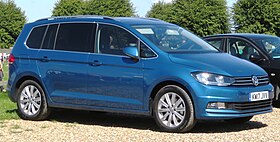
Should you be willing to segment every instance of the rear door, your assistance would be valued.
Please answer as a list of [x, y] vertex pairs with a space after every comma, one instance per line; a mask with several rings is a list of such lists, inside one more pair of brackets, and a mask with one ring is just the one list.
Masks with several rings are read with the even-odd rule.
[[39, 62], [37, 62], [39, 71], [45, 85], [46, 90], [53, 102], [57, 103], [74, 104], [80, 104], [84, 97], [87, 92], [87, 72], [89, 53], [93, 49], [92, 42], [92, 34], [94, 31], [96, 26], [92, 23], [61, 23], [63, 24], [49, 25], [42, 47], [37, 56]]

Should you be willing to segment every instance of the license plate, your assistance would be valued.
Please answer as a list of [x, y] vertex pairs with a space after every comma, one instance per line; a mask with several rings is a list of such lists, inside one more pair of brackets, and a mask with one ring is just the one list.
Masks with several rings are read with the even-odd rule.
[[269, 99], [269, 92], [267, 91], [263, 91], [261, 92], [254, 92], [250, 93], [250, 101], [256, 101], [265, 100]]

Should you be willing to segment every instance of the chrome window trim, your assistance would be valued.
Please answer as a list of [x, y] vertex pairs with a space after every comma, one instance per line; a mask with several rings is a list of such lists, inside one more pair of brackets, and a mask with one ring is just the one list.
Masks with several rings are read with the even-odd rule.
[[[106, 54], [100, 53], [96, 53], [96, 52], [95, 48], [99, 48], [94, 46], [97, 46], [98, 42], [97, 43], [97, 38], [99, 38], [98, 33], [99, 24], [109, 25], [118, 27], [123, 29], [131, 34], [137, 39], [150, 49], [156, 56], [157, 57], [145, 58], [140, 57], [140, 53], [139, 56], [140, 58], [144, 60], [147, 60], [154, 59], [158, 58], [158, 56], [157, 52], [156, 52], [141, 39], [138, 37], [133, 33], [127, 29], [121, 26], [116, 24], [103, 22], [89, 21], [70, 21], [66, 22], [56, 22], [48, 24], [43, 24], [32, 27], [26, 39], [25, 40], [24, 45], [25, 45], [27, 49], [31, 50], [54, 51], [72, 52], [77, 53], [86, 53], [104, 55], [108, 56], [123, 57], [127, 57], [129, 56], [121, 55]], [[73, 51], [59, 50], [55, 50], [56, 41], [58, 32], [59, 30], [60, 24], [66, 24], [69, 23], [89, 23], [96, 24], [96, 28], [95, 37], [96, 35], [95, 39], [93, 48], [94, 48], [93, 52], [85, 52]], [[42, 49], [42, 45], [41, 46], [39, 49], [34, 49], [27, 46], [26, 43], [30, 35], [34, 28], [45, 26], [47, 26], [45, 33], [46, 34], [47, 31], [49, 26], [52, 25], [56, 25], [56, 24], [58, 25], [56, 34], [54, 44], [54, 46], [52, 50], [48, 49]], [[42, 44], [45, 39], [45, 34], [44, 37], [41, 44]], [[139, 47], [138, 47], [139, 49], [141, 48]]]
[[[23, 44], [25, 45], [27, 49], [34, 50], [40, 50], [42, 45], [42, 43], [44, 39], [46, 32], [48, 28], [49, 24], [41, 24], [43, 25], [39, 25], [32, 27], [30, 31], [26, 37], [27, 37], [24, 42]], [[47, 26], [42, 40], [41, 43], [40, 47], [38, 49], [34, 48], [30, 48], [27, 44], [27, 40], [28, 40], [31, 34], [34, 29], [40, 27], [44, 27], [42, 26]]]
[[[70, 52], [79, 53], [83, 53], [87, 54], [92, 52], [85, 52], [73, 51], [59, 50], [55, 50], [56, 41], [58, 32], [59, 30], [60, 24], [76, 23], [84, 23], [97, 24], [96, 22], [88, 21], [72, 21], [70, 22], [56, 22], [49, 24], [45, 24], [34, 26], [30, 31], [24, 43], [24, 45], [25, 45], [27, 49], [31, 50], [35, 50], [50, 51], [57, 51]], [[42, 44], [40, 48], [41, 49], [35, 49], [31, 48], [26, 45], [26, 41], [27, 41], [33, 29], [37, 27], [45, 26], [45, 25], [49, 26], [47, 28], [51, 25], [58, 25], [55, 38], [53, 49], [42, 49]], [[47, 32], [47, 31], [48, 30], [44, 31]], [[44, 38], [43, 41], [45, 40]], [[44, 37], [45, 39], [45, 36]]]

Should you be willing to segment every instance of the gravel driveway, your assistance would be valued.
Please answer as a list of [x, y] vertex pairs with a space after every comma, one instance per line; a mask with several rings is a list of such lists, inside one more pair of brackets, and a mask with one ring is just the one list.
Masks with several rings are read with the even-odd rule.
[[178, 142], [185, 141], [231, 141], [235, 142], [240, 141], [266, 141], [264, 142], [273, 141], [280, 141], [279, 131], [280, 133], [280, 109], [275, 107], [273, 112], [269, 114], [259, 115], [255, 116], [250, 122], [242, 125], [232, 125], [222, 122], [199, 122], [191, 132], [181, 134], [160, 132], [153, 119], [148, 117], [128, 116], [118, 114], [89, 112], [64, 110], [65, 111], [58, 110], [53, 113], [49, 121], [41, 121], [37, 122], [31, 121], [18, 120], [0, 121], [0, 141], [6, 142], [9, 141], [21, 142], [30, 141], [57, 142], [55, 141], [75, 141], [79, 142], [84, 141], [110, 141], [114, 142], [123, 141], [153, 141], [157, 142], [166, 141]]

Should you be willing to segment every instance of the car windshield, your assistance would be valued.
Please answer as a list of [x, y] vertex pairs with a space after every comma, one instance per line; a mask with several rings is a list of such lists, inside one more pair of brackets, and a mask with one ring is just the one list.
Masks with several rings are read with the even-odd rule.
[[145, 36], [158, 47], [162, 50], [166, 52], [177, 52], [181, 53], [184, 52], [218, 52], [218, 50], [201, 39], [195, 35], [184, 29], [178, 26], [172, 25], [136, 25], [138, 26], [133, 26], [136, 30]]
[[268, 54], [273, 58], [280, 58], [280, 38], [275, 36], [276, 37], [272, 37], [260, 39], [254, 39], [254, 41], [262, 47], [264, 47]]

